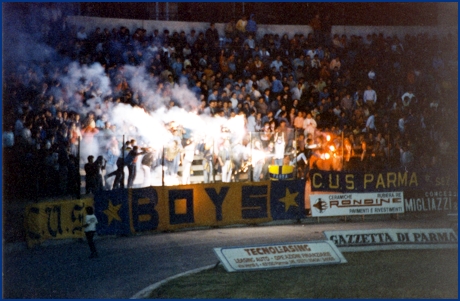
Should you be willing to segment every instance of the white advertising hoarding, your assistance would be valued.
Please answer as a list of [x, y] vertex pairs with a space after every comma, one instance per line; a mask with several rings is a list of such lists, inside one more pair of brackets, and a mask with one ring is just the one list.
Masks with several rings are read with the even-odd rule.
[[458, 248], [458, 238], [453, 229], [445, 228], [427, 228], [425, 229], [383, 229], [361, 230], [328, 231], [324, 231], [324, 235], [337, 246], [340, 250], [349, 252], [383, 250], [410, 249], [428, 249], [451, 248]]
[[302, 243], [290, 243], [236, 247], [214, 248], [215, 253], [228, 272], [257, 270], [264, 269], [287, 268], [300, 266], [333, 264], [346, 263], [347, 261], [332, 241], [311, 241]]
[[404, 213], [404, 201], [403, 192], [381, 192], [377, 193], [359, 193], [337, 194], [330, 194], [310, 195], [311, 211], [313, 217], [330, 216], [364, 215], [377, 214], [387, 214]]

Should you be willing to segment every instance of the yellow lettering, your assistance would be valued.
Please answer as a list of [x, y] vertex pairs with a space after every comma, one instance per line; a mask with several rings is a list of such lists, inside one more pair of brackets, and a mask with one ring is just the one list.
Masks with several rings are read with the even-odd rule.
[[147, 214], [143, 214], [138, 216], [138, 221], [143, 222], [147, 222], [151, 220], [151, 215]]
[[349, 190], [354, 190], [354, 175], [352, 174], [347, 174], [345, 177], [346, 184], [346, 188]]
[[368, 188], [367, 187], [367, 183], [373, 183], [371, 182], [375, 179], [374, 178], [373, 174], [365, 174], [364, 177], [364, 189]]
[[316, 178], [319, 177], [320, 179], [321, 180], [322, 180], [322, 178], [321, 174], [315, 173], [314, 172], [313, 177], [312, 183], [313, 187], [318, 188], [322, 187], [321, 186], [321, 182], [318, 185], [316, 182]]
[[339, 176], [337, 173], [336, 178], [336, 185], [333, 185], [332, 180], [332, 176], [330, 173], [329, 178], [329, 187], [332, 188], [339, 188]]
[[415, 172], [413, 172], [411, 176], [409, 186], [415, 185], [413, 186], [418, 186], [418, 181], [417, 176]]
[[150, 204], [150, 198], [139, 198], [138, 201], [138, 205], [146, 205]]
[[379, 188], [379, 186], [383, 186], [381, 187], [385, 188], [385, 184], [384, 179], [382, 174], [379, 174], [377, 180], [376, 188]]
[[398, 174], [398, 185], [399, 187], [403, 186], [407, 186], [407, 172], [404, 172], [402, 175], [399, 171]]
[[392, 172], [388, 172], [390, 173], [387, 173], [387, 187], [389, 188], [391, 185], [392, 183], [393, 187], [397, 187], [396, 184], [396, 180], [397, 178], [396, 173]]
[[[153, 217], [149, 214], [141, 214], [139, 215], [138, 216], [138, 221], [141, 222], [147, 222], [151, 220], [152, 218]], [[150, 204], [150, 198], [139, 198], [138, 200], [138, 204], [139, 206], [146, 205]]]
[[175, 214], [179, 215], [182, 214], [186, 214], [187, 212], [187, 200], [185, 199], [177, 199], [176, 198], [174, 208], [175, 210]]

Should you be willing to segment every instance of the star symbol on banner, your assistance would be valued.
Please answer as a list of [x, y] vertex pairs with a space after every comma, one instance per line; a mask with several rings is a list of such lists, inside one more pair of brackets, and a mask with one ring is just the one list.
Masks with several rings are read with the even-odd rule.
[[111, 201], [110, 199], [109, 202], [108, 207], [106, 210], [102, 211], [107, 215], [108, 219], [108, 226], [110, 226], [111, 222], [115, 219], [121, 222], [121, 219], [118, 213], [119, 210], [122, 204], [121, 204], [114, 206]]
[[297, 206], [298, 208], [298, 205], [295, 200], [299, 192], [291, 193], [287, 187], [285, 197], [281, 198], [279, 201], [283, 203], [284, 203], [285, 208], [285, 212], [287, 212], [290, 207], [293, 206]]

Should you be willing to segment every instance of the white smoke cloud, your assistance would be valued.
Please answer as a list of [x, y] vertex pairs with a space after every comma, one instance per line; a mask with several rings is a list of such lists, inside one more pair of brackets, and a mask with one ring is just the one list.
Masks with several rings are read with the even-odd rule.
[[[183, 127], [195, 140], [200, 141], [206, 138], [210, 138], [216, 141], [222, 137], [221, 129], [223, 125], [229, 128], [233, 135], [233, 139], [242, 139], [245, 133], [243, 117], [238, 116], [230, 120], [223, 118], [196, 114], [200, 101], [190, 89], [183, 83], [175, 84], [171, 86], [164, 84], [163, 89], [159, 89], [158, 79], [147, 73], [143, 63], [139, 66], [123, 66], [117, 70], [127, 80], [134, 96], [140, 100], [139, 107], [123, 103], [111, 104], [107, 107], [102, 107], [102, 112], [106, 114], [110, 123], [116, 125], [116, 137], [121, 146], [122, 140], [136, 139], [140, 146], [148, 145], [158, 150], [167, 144], [172, 138], [172, 134], [167, 127], [169, 123], [174, 122]], [[34, 70], [41, 81], [46, 74], [55, 73], [54, 78], [60, 82], [60, 86], [50, 89], [55, 95], [55, 99], [62, 97], [66, 100], [68, 110], [76, 111], [84, 120], [89, 112], [95, 112], [98, 105], [103, 105], [105, 97], [113, 96], [115, 86], [101, 64], [95, 63], [88, 65], [84, 65], [59, 56], [56, 51], [45, 43], [40, 30], [32, 33], [24, 30], [24, 22], [13, 22], [17, 27], [6, 26], [9, 39], [4, 51], [12, 66], [16, 64]], [[103, 136], [103, 131], [96, 134], [84, 134], [80, 149], [81, 161], [85, 162], [88, 155], [98, 156], [104, 154], [108, 142]], [[8, 19], [27, 18], [15, 12], [11, 11]], [[172, 99], [178, 105], [169, 109], [169, 103]], [[89, 97], [86, 101], [82, 93]], [[36, 22], [41, 18], [33, 18]]]

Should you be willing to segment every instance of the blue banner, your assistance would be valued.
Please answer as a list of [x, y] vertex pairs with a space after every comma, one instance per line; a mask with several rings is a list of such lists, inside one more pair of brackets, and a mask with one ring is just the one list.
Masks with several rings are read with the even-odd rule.
[[128, 190], [118, 189], [116, 190], [108, 191], [104, 191], [95, 194], [94, 199], [95, 214], [98, 220], [97, 233], [101, 235], [126, 235], [131, 233], [130, 224], [129, 204], [128, 199]]
[[271, 215], [273, 220], [296, 219], [305, 218], [305, 188], [306, 180], [294, 180], [292, 181], [275, 181], [271, 182], [270, 200], [271, 210]]
[[138, 232], [152, 230], [157, 230], [159, 223], [159, 215], [157, 207], [159, 203], [159, 198], [157, 190], [152, 188], [142, 188], [128, 191], [128, 196], [131, 206], [131, 224], [133, 232]]

